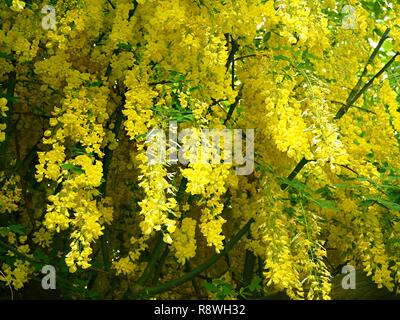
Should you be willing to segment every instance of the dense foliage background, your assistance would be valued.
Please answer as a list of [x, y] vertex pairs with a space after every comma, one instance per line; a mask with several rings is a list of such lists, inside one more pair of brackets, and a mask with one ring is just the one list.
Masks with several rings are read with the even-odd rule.
[[[324, 299], [344, 297], [340, 284], [342, 266], [351, 264], [372, 292], [381, 288], [396, 294], [400, 283], [400, 231], [399, 144], [400, 116], [399, 101], [400, 1], [234, 0], [94, 0], [38, 1], [0, 0], [0, 298], [109, 299], [137, 298], [190, 299], [250, 299], [286, 296], [292, 299]], [[238, 163], [149, 163], [147, 155], [151, 142], [145, 135], [156, 127], [168, 132], [171, 121], [181, 130], [191, 128], [195, 138], [203, 128], [254, 130], [254, 170], [248, 175], [237, 175]], [[42, 266], [53, 265], [56, 272], [56, 290], [41, 289]], [[183, 150], [186, 140], [177, 145], [168, 141], [167, 152]], [[365, 292], [355, 290], [352, 297], [365, 297]]]

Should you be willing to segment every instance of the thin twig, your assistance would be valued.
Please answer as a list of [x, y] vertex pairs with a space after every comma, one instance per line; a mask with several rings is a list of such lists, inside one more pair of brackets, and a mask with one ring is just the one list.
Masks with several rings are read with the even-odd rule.
[[115, 9], [116, 8], [114, 4], [109, 0], [106, 1], [110, 4], [110, 6], [113, 8], [111, 9]]
[[346, 102], [348, 104], [356, 93], [360, 88], [362, 84], [363, 80], [363, 79], [367, 74], [368, 70], [368, 66], [372, 64], [380, 49], [387, 38], [391, 28], [387, 28], [381, 37], [378, 43], [373, 52], [369, 58], [359, 79], [357, 83], [353, 89], [352, 90]]
[[267, 57], [270, 55], [264, 54], [251, 54], [243, 56], [242, 56], [234, 59], [236, 60], [234, 61], [238, 61], [243, 60], [247, 58], [254, 57]]
[[[376, 112], [356, 106], [353, 105], [352, 108], [355, 108], [361, 111], [362, 111], [376, 115]], [[332, 103], [339, 104], [343, 106], [345, 106], [347, 105], [343, 102], [333, 100], [329, 101]]]

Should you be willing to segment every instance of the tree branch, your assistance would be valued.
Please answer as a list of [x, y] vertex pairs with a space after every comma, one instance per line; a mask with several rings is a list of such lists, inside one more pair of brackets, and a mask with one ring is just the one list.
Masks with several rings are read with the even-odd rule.
[[359, 90], [357, 94], [355, 94], [353, 98], [345, 105], [341, 107], [335, 116], [336, 120], [340, 119], [358, 99], [364, 92], [370, 88], [374, 81], [382, 75], [393, 63], [397, 57], [400, 53], [398, 51], [380, 70], [377, 74], [376, 74]]
[[153, 295], [167, 291], [186, 282], [191, 280], [210, 267], [216, 263], [219, 259], [230, 251], [249, 230], [251, 225], [255, 221], [251, 218], [238, 232], [237, 234], [233, 236], [220, 253], [214, 255], [208, 260], [182, 277], [168, 282], [161, 285], [157, 287], [154, 287], [142, 290], [137, 294], [141, 295], [145, 294], [148, 295]]
[[[399, 53], [398, 51], [376, 75], [375, 75], [357, 92], [362, 83], [362, 79], [366, 74], [368, 65], [372, 63], [378, 53], [380, 48], [388, 37], [390, 29], [388, 28], [384, 33], [381, 38], [378, 44], [374, 50], [369, 58], [367, 63], [357, 83], [350, 93], [346, 100], [346, 104], [341, 107], [335, 115], [334, 119], [339, 120], [358, 99], [367, 89], [373, 84], [374, 80], [381, 76], [390, 66], [395, 60]], [[291, 172], [287, 178], [289, 180], [293, 180], [302, 169], [307, 163], [314, 160], [308, 160], [303, 157], [292, 172]], [[287, 182], [286, 183], [281, 184], [281, 190], [285, 190], [288, 186]]]
[[367, 66], [372, 64], [380, 49], [387, 38], [391, 28], [387, 28], [381, 37], [377, 45], [369, 58], [359, 79], [356, 85], [352, 90], [346, 102], [348, 104], [356, 93], [360, 88], [362, 84], [363, 80], [362, 80], [367, 74], [368, 70]]

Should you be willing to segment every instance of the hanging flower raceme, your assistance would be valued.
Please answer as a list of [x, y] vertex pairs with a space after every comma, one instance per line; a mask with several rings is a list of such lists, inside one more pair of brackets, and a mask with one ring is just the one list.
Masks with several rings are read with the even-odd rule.
[[[92, 251], [91, 245], [103, 234], [103, 224], [111, 222], [112, 216], [106, 206], [97, 201], [100, 194], [98, 189], [102, 183], [103, 171], [102, 161], [95, 159], [104, 157], [102, 146], [105, 133], [103, 128], [107, 115], [106, 107], [107, 101], [105, 96], [108, 92], [105, 88], [100, 89], [81, 90], [76, 94], [74, 90], [67, 89], [68, 95], [61, 108], [55, 108], [54, 117], [49, 121], [53, 129], [45, 132], [44, 143], [51, 146], [50, 151], [39, 153], [39, 162], [36, 176], [39, 181], [46, 179], [55, 181], [58, 185], [55, 194], [49, 196], [50, 203], [47, 207], [44, 224], [51, 232], [58, 232], [72, 227], [71, 240], [71, 250], [66, 256], [66, 263], [72, 273], [79, 267], [86, 268], [90, 267], [90, 263]], [[71, 155], [72, 148], [76, 148], [74, 144], [81, 145], [79, 152]], [[72, 77], [68, 80], [72, 83], [76, 80]], [[74, 77], [77, 73], [72, 73]]]

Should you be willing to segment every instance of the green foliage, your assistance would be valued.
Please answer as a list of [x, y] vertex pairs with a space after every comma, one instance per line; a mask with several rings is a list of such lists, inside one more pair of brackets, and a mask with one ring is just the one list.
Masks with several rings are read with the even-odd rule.
[[12, 232], [19, 235], [26, 235], [26, 231], [24, 227], [20, 224], [14, 224], [4, 227], [0, 227], [0, 236], [7, 236], [9, 232]]
[[246, 299], [250, 299], [263, 291], [262, 279], [256, 275], [252, 280], [250, 284], [246, 286], [241, 286], [238, 291], [232, 284], [225, 281], [223, 277], [219, 278], [220, 279], [215, 279], [210, 282], [204, 282], [204, 288], [215, 296], [215, 298], [219, 300], [232, 299], [240, 299], [238, 298]]
[[61, 167], [63, 169], [71, 171], [72, 173], [81, 174], [85, 172], [84, 169], [78, 166], [76, 166], [70, 163], [64, 163], [66, 164], [62, 164]]

